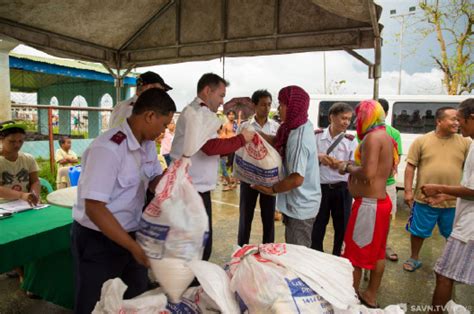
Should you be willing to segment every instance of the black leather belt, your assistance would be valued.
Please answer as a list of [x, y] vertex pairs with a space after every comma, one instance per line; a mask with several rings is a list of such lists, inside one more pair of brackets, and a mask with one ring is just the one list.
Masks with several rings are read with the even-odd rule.
[[321, 184], [321, 187], [323, 187], [331, 189], [336, 189], [347, 188], [347, 182], [336, 182], [338, 183], [325, 184]]

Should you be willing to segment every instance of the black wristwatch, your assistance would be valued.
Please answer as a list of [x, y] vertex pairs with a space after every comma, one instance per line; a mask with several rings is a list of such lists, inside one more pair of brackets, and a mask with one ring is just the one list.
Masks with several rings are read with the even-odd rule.
[[344, 173], [349, 173], [348, 168], [350, 165], [350, 164], [348, 161], [343, 168], [344, 169], [342, 169]]

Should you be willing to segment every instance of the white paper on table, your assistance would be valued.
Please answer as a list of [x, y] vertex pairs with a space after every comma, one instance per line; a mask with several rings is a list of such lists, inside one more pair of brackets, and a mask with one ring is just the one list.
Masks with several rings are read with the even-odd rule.
[[39, 209], [44, 208], [50, 206], [46, 204], [40, 204], [37, 206], [32, 206], [27, 202], [23, 200], [14, 200], [16, 201], [12, 201], [0, 204], [0, 213], [16, 213], [24, 211], [31, 209]]

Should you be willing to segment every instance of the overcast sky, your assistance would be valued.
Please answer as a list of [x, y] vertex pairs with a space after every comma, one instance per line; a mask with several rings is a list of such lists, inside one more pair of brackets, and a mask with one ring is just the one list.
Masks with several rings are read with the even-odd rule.
[[[323, 52], [312, 52], [274, 56], [235, 58], [225, 58], [225, 77], [230, 83], [227, 93], [226, 101], [236, 97], [251, 96], [252, 92], [258, 89], [267, 89], [273, 94], [275, 99], [280, 88], [289, 85], [299, 85], [312, 94], [324, 94]], [[404, 57], [402, 77], [402, 94], [443, 94], [444, 90], [441, 84], [442, 74], [431, 61], [430, 55], [438, 49], [434, 35], [423, 41], [413, 35], [415, 27], [411, 25], [417, 16], [410, 16], [407, 23], [409, 27], [405, 34], [405, 53], [414, 52]], [[410, 6], [417, 6], [418, 0], [380, 0], [376, 2], [384, 8], [380, 22], [385, 26], [383, 32], [384, 44], [382, 54], [382, 76], [380, 88], [380, 95], [397, 95], [397, 89], [399, 61], [397, 35], [400, 31], [400, 21], [390, 17], [390, 9], [396, 9], [398, 13], [407, 13]], [[373, 81], [368, 79], [367, 67], [359, 61], [344, 52], [326, 52], [326, 91], [339, 94], [372, 94]], [[223, 69], [221, 59], [201, 62], [192, 62], [170, 65], [165, 65], [134, 69], [136, 73], [150, 70], [159, 73], [173, 89], [170, 93], [180, 110], [195, 97], [197, 81], [203, 73], [212, 72], [222, 75]], [[28, 47], [20, 46], [14, 50], [19, 53], [29, 53], [38, 54]], [[373, 61], [373, 51], [358, 51], [369, 59]], [[346, 81], [339, 86], [335, 83], [340, 81]]]

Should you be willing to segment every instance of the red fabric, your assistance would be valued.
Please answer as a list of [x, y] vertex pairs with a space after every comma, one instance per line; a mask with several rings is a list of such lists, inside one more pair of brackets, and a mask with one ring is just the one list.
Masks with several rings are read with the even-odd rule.
[[352, 265], [358, 267], [371, 270], [375, 268], [377, 261], [385, 259], [386, 243], [389, 229], [392, 205], [391, 200], [387, 194], [386, 198], [377, 200], [376, 216], [372, 242], [361, 248], [353, 241], [354, 230], [360, 206], [362, 202], [362, 198], [355, 198], [353, 203], [352, 210], [348, 223], [344, 239], [345, 247], [342, 256], [350, 260]]
[[284, 160], [285, 158], [285, 150], [288, 138], [291, 131], [306, 123], [308, 119], [309, 97], [305, 90], [298, 86], [288, 86], [280, 90], [278, 97], [279, 102], [284, 104], [287, 106], [286, 113], [286, 119], [280, 126], [277, 132], [275, 142], [275, 147]]
[[209, 156], [214, 155], [226, 155], [234, 152], [241, 147], [245, 145], [245, 140], [244, 135], [240, 134], [231, 138], [223, 139], [219, 139], [217, 138], [208, 140], [201, 149], [205, 154]]

